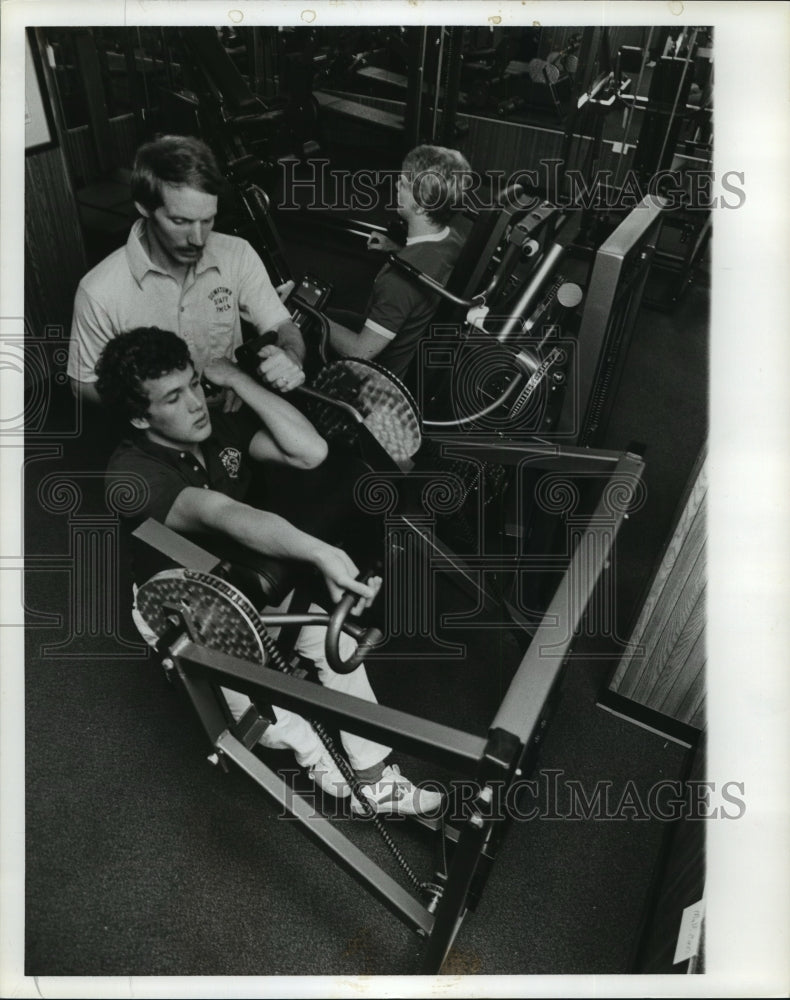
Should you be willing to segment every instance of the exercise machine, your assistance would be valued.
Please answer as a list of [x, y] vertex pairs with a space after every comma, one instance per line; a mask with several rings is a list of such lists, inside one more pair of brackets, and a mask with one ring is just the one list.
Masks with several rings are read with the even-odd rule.
[[[558, 692], [564, 664], [572, 654], [572, 643], [610, 558], [618, 530], [631, 505], [639, 502], [643, 463], [637, 455], [580, 449], [475, 442], [465, 445], [469, 454], [494, 450], [498, 461], [538, 463], [549, 475], [600, 475], [601, 497], [589, 521], [575, 524], [560, 582], [484, 738], [411, 714], [330, 691], [282, 668], [288, 662], [265, 631], [270, 626], [319, 622], [327, 624], [328, 653], [339, 667], [335, 645], [354, 598], [349, 595], [327, 616], [262, 614], [226, 580], [216, 558], [150, 520], [135, 533], [138, 541], [167, 555], [180, 569], [155, 575], [138, 591], [138, 607], [153, 634], [166, 671], [186, 693], [208, 739], [211, 762], [238, 766], [298, 823], [305, 834], [422, 939], [419, 974], [438, 974], [466, 915], [478, 904], [509, 827], [513, 825], [514, 805], [535, 765]], [[339, 725], [443, 764], [464, 779], [448, 790], [444, 810], [433, 827], [443, 864], [425, 879], [414, 873], [402, 847], [389, 847], [409, 885], [408, 889], [365, 854], [263, 762], [253, 749], [267, 723], [271, 702], [314, 718], [320, 726]], [[239, 723], [230, 723], [217, 692], [219, 684], [248, 695], [253, 705]], [[356, 632], [364, 645], [375, 641], [375, 634]]]

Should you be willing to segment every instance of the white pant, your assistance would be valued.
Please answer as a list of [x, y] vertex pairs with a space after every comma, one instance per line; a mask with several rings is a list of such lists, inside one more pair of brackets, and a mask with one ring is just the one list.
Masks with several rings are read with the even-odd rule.
[[[371, 702], [376, 701], [363, 664], [348, 674], [340, 674], [332, 670], [326, 659], [324, 646], [326, 627], [322, 625], [302, 627], [295, 645], [296, 652], [316, 664], [321, 683], [331, 689]], [[268, 726], [258, 742], [269, 749], [292, 749], [300, 766], [309, 767], [316, 763], [323, 753], [323, 746], [317, 734], [307, 720], [288, 710], [273, 706], [277, 722]], [[351, 767], [355, 770], [364, 770], [382, 761], [390, 752], [390, 748], [347, 732], [341, 732], [341, 740]], [[226, 688], [221, 688], [234, 719], [239, 720], [251, 703], [247, 696]], [[135, 608], [133, 612], [134, 621], [143, 638], [152, 645], [156, 645], [157, 639]], [[340, 656], [346, 660], [356, 647], [355, 640], [341, 632], [339, 643]], [[290, 593], [278, 608], [265, 608], [266, 614], [285, 611], [291, 599]], [[310, 613], [324, 613], [322, 607], [311, 603]], [[280, 629], [267, 627], [271, 635], [276, 638]]]
[[[321, 683], [328, 688], [371, 702], [376, 701], [363, 664], [347, 674], [340, 674], [332, 670], [325, 657], [325, 625], [302, 626], [295, 647], [298, 653], [316, 664]], [[300, 766], [309, 767], [317, 762], [323, 751], [323, 744], [308, 721], [288, 710], [273, 706], [278, 722], [269, 725], [259, 741], [261, 745], [274, 749], [292, 749]], [[341, 732], [341, 739], [349, 762], [354, 770], [362, 770], [381, 762], [390, 752], [390, 748], [347, 732]], [[222, 688], [234, 719], [239, 719], [250, 705], [250, 700], [244, 695]], [[346, 660], [356, 648], [356, 642], [344, 633], [340, 634], [339, 649], [341, 657]], [[286, 610], [292, 595], [288, 596], [278, 608], [265, 608], [265, 614]], [[310, 613], [326, 613], [316, 604], [310, 604]], [[267, 627], [271, 635], [276, 638], [280, 629]]]

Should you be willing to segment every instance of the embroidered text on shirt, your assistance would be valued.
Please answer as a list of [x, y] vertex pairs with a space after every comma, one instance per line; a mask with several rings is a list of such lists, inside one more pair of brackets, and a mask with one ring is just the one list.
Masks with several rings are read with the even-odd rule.
[[241, 453], [239, 449], [231, 447], [226, 447], [219, 453], [219, 458], [229, 477], [238, 480], [241, 462]]
[[217, 312], [222, 312], [229, 311], [232, 307], [232, 290], [224, 286], [219, 286], [209, 293], [209, 298], [214, 304]]

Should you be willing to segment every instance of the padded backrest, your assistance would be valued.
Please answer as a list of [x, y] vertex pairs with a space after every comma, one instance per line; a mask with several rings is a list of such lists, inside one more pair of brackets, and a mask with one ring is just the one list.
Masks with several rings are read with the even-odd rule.
[[[526, 206], [519, 201], [518, 188], [509, 188], [491, 204], [464, 214], [460, 222], [468, 231], [465, 242], [452, 274], [446, 285], [448, 291], [464, 299], [470, 299], [484, 286], [486, 277], [490, 274], [492, 258], [512, 221], [524, 211]], [[435, 320], [446, 321], [457, 315], [458, 308], [445, 300], [436, 312]]]

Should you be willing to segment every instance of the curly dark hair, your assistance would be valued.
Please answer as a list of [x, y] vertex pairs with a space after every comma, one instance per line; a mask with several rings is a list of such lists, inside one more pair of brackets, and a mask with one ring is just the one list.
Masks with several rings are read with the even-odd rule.
[[103, 350], [96, 366], [97, 381], [96, 388], [103, 402], [117, 411], [127, 420], [147, 416], [149, 399], [143, 388], [143, 382], [159, 378], [176, 370], [182, 371], [193, 363], [186, 343], [175, 333], [155, 327], [140, 327], [121, 334], [109, 341]]
[[177, 135], [163, 135], [139, 147], [135, 158], [131, 180], [131, 192], [133, 200], [151, 212], [163, 204], [162, 185], [186, 186], [211, 195], [219, 195], [224, 183], [214, 155], [206, 143], [196, 137]]

